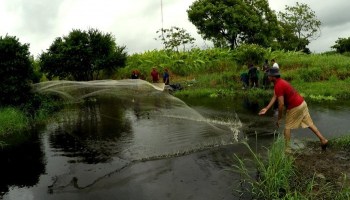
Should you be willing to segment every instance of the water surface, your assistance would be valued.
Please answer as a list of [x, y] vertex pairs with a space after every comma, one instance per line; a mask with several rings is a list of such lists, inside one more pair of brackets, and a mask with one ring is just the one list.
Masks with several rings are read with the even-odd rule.
[[[248, 150], [239, 143], [245, 139], [254, 144], [256, 136], [259, 146], [269, 146], [278, 130], [274, 125], [274, 112], [270, 112], [265, 116], [257, 116], [258, 112], [268, 100], [252, 101], [248, 99], [224, 99], [202, 98], [181, 100], [165, 92], [161, 92], [148, 83], [140, 80], [111, 81], [77, 82], [62, 81], [48, 82], [36, 86], [37, 92], [56, 94], [62, 97], [65, 101], [76, 102], [58, 113], [54, 121], [29, 133], [30, 139], [19, 146], [1, 150], [1, 172], [0, 191], [3, 199], [203, 199], [240, 199], [233, 191], [239, 184], [239, 175], [229, 170], [235, 162], [233, 154], [246, 155]], [[349, 108], [347, 104], [330, 105], [309, 103], [311, 114], [317, 126], [330, 139], [349, 133], [350, 125], [346, 121], [349, 117]], [[311, 131], [297, 130], [293, 135], [293, 139], [304, 140], [317, 140]]]

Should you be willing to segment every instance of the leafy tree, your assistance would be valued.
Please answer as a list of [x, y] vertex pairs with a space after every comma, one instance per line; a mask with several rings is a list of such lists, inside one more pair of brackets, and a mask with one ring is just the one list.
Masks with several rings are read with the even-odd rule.
[[277, 18], [274, 12], [269, 7], [268, 0], [257, 0], [253, 1], [249, 0], [196, 0], [189, 8], [187, 11], [189, 19], [197, 28], [204, 39], [212, 40], [216, 47], [229, 47], [233, 49], [237, 47], [241, 43], [254, 43], [265, 47], [269, 47], [278, 34], [279, 29], [278, 28]]
[[167, 49], [174, 50], [175, 48], [177, 52], [179, 47], [179, 46], [183, 45], [183, 49], [185, 52], [186, 48], [186, 45], [189, 44], [193, 44], [195, 40], [185, 29], [173, 26], [169, 29], [162, 29], [164, 28], [159, 29], [156, 33], [160, 33], [161, 34], [157, 37], [163, 42], [165, 49]]
[[336, 50], [336, 52], [341, 53], [350, 52], [350, 37], [346, 38], [337, 38], [339, 39], [335, 42], [336, 44], [330, 47]]
[[266, 58], [267, 52], [266, 48], [264, 48], [258, 45], [252, 44], [243, 44], [234, 50], [234, 58], [237, 63], [242, 66], [243, 65], [249, 66], [247, 65], [252, 64], [256, 65], [262, 63]]
[[[314, 11], [313, 12], [307, 4], [300, 4], [297, 2], [295, 6], [286, 6], [284, 12], [279, 12], [278, 17], [279, 15], [280, 25], [284, 29], [283, 34], [284, 37], [282, 39], [280, 38], [283, 45], [285, 49], [294, 50], [309, 50], [305, 47], [310, 43], [310, 40], [316, 40], [320, 35], [320, 30], [321, 22], [317, 18]], [[292, 33], [293, 35], [289, 34]]]
[[0, 37], [0, 76], [1, 80], [0, 85], [0, 105], [19, 105], [26, 102], [29, 96], [31, 87], [31, 79], [33, 75], [33, 69], [31, 61], [30, 62], [29, 44], [21, 44], [17, 38], [13, 36], [6, 35], [5, 37]]
[[127, 54], [124, 51], [126, 46], [117, 46], [114, 37], [110, 34], [104, 34], [96, 29], [89, 29], [88, 31], [74, 30], [67, 36], [56, 38], [55, 40], [48, 50], [49, 51], [40, 55], [40, 66], [42, 71], [46, 73], [48, 78], [50, 79], [56, 76], [62, 79], [69, 78], [80, 81], [84, 81], [98, 79], [101, 72], [109, 74], [113, 72], [116, 68], [125, 66]]

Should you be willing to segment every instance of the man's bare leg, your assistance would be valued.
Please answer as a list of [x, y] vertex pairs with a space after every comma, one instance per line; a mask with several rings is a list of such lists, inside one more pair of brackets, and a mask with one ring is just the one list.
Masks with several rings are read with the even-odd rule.
[[314, 124], [308, 127], [310, 128], [308, 129], [312, 130], [314, 134], [318, 137], [322, 145], [327, 144], [328, 142], [328, 141], [320, 132]]
[[284, 129], [285, 146], [285, 152], [290, 153], [291, 151], [290, 143], [291, 135], [291, 129]]

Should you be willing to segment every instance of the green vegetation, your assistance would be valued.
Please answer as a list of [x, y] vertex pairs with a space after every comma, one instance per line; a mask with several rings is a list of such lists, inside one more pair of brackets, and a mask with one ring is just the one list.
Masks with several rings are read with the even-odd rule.
[[159, 40], [161, 40], [166, 50], [174, 50], [179, 51], [179, 48], [182, 44], [184, 52], [186, 49], [186, 45], [188, 44], [193, 45], [195, 38], [192, 37], [185, 29], [174, 26], [172, 28], [166, 29], [162, 28], [155, 33], [161, 34], [158, 37]]
[[30, 82], [33, 75], [33, 69], [31, 61], [29, 55], [29, 45], [20, 43], [18, 38], [5, 35], [5, 37], [0, 37], [0, 76], [1, 80], [0, 85], [0, 89], [1, 93], [0, 98], [0, 105], [5, 106], [3, 105], [17, 106], [22, 104], [30, 98]]
[[[247, 143], [244, 143], [249, 150], [253, 159], [241, 159], [236, 154], [236, 159], [238, 163], [235, 167], [241, 175], [241, 188], [238, 192], [243, 193], [247, 192], [252, 195], [253, 199], [331, 199], [340, 200], [349, 198], [349, 188], [345, 185], [346, 179], [341, 182], [338, 180], [335, 182], [326, 182], [326, 180], [318, 178], [315, 175], [310, 178], [300, 176], [301, 170], [294, 166], [295, 158], [291, 155], [284, 153], [284, 140], [279, 137], [277, 139], [267, 151], [267, 156], [261, 156], [253, 151]], [[257, 173], [255, 174], [252, 173], [253, 169], [249, 167], [252, 160], [255, 165]]]
[[115, 38], [110, 34], [104, 34], [96, 29], [89, 29], [88, 31], [74, 30], [70, 32], [68, 36], [56, 38], [55, 40], [48, 50], [48, 52], [42, 53], [40, 56], [40, 66], [42, 71], [46, 73], [46, 76], [50, 79], [57, 77], [61, 79], [70, 79], [80, 81], [96, 80], [97, 79], [107, 77], [118, 67], [123, 67], [125, 63], [126, 57], [125, 47], [116, 46]]
[[[307, 54], [300, 52], [273, 51], [262, 48], [256, 45], [243, 45], [235, 50], [221, 49], [216, 48], [203, 50], [195, 49], [185, 52], [159, 51], [149, 51], [142, 54], [135, 54], [128, 57], [126, 67], [118, 70], [114, 77], [117, 79], [124, 78], [129, 78], [132, 70], [138, 69], [145, 80], [150, 81], [150, 72], [152, 67], [157, 66], [160, 68], [168, 67], [171, 74], [171, 83], [179, 83], [186, 89], [173, 94], [179, 97], [184, 96], [218, 97], [223, 96], [235, 96], [264, 97], [269, 98], [271, 94], [271, 90], [256, 89], [247, 91], [241, 89], [240, 74], [247, 70], [246, 63], [249, 62], [261, 67], [265, 58], [270, 60], [274, 57], [280, 65], [282, 77], [291, 82], [294, 87], [307, 99], [313, 101], [332, 101], [349, 98], [350, 92], [350, 88], [348, 87], [350, 80], [350, 74], [348, 67], [350, 64], [350, 58], [344, 55], [331, 53], [319, 54]], [[260, 71], [260, 84], [263, 75]]]
[[330, 145], [333, 147], [334, 147], [346, 150], [350, 149], [350, 136], [342, 136], [344, 137], [340, 137], [335, 139], [331, 141]]
[[336, 44], [331, 47], [332, 48], [336, 50], [336, 52], [343, 54], [341, 53], [347, 53], [347, 55], [350, 51], [350, 37], [347, 38], [338, 38], [338, 40], [334, 43]]
[[285, 11], [279, 13], [280, 24], [283, 30], [283, 35], [289, 37], [284, 37], [287, 39], [282, 39], [281, 42], [284, 49], [289, 50], [295, 50], [299, 51], [300, 50], [309, 53], [310, 51], [306, 46], [311, 42], [309, 41], [319, 37], [321, 32], [320, 30], [321, 22], [317, 19], [314, 11], [312, 11], [308, 5], [296, 2], [296, 6], [286, 6]]
[[6, 136], [6, 134], [10, 134], [10, 133], [22, 131], [28, 127], [29, 123], [27, 116], [20, 110], [16, 108], [10, 107], [6, 107], [8, 108], [4, 108], [0, 109], [0, 119], [1, 123], [0, 130], [0, 138], [4, 136]]
[[63, 105], [62, 101], [58, 98], [53, 96], [46, 96], [37, 94], [33, 94], [31, 99], [25, 104], [21, 106], [13, 107], [8, 107], [10, 106], [0, 108], [0, 120], [1, 124], [0, 129], [0, 145], [17, 143], [26, 138], [21, 136], [26, 132], [33, 126], [40, 123], [45, 122], [50, 119], [50, 116], [61, 109]]
[[244, 0], [198, 0], [193, 2], [187, 11], [189, 20], [195, 25], [204, 39], [210, 40], [214, 43], [215, 47], [227, 47], [234, 49], [241, 44], [258, 44], [265, 47], [270, 47], [279, 34], [278, 23], [276, 15], [270, 8], [267, 0], [252, 1]]

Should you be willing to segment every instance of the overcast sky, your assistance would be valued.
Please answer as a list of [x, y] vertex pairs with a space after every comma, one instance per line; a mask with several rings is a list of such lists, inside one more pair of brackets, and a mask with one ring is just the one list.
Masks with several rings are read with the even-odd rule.
[[[169, 28], [173, 25], [184, 29], [196, 38], [196, 45], [201, 48], [208, 47], [212, 43], [202, 40], [197, 33], [196, 27], [189, 22], [186, 11], [195, 0], [163, 0], [163, 18], [161, 12], [161, 0], [0, 0], [0, 36], [10, 35], [19, 38], [20, 42], [30, 44], [30, 53], [36, 57], [50, 46], [55, 38], [65, 36], [74, 29], [87, 30], [90, 28], [94, 28], [106, 33], [110, 33], [114, 35], [118, 45], [125, 45], [129, 54], [141, 52], [148, 50], [160, 49], [162, 46], [161, 42], [153, 39], [157, 37], [156, 31], [162, 27]], [[318, 18], [322, 23], [321, 29], [322, 33], [321, 37], [314, 41], [309, 45], [310, 50], [317, 53], [331, 50], [330, 48], [339, 37], [344, 38], [350, 37], [350, 0], [329, 0], [325, 1], [315, 0], [269, 0], [270, 6], [274, 11], [283, 11], [286, 5], [293, 6], [296, 2], [308, 4], [311, 9], [315, 12]]]

